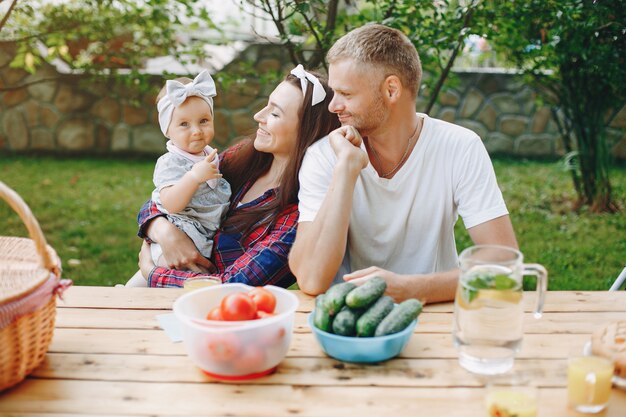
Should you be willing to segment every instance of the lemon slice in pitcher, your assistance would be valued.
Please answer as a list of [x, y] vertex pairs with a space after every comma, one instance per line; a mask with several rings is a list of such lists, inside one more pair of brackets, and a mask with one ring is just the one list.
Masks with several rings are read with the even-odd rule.
[[513, 278], [507, 275], [503, 274], [492, 273], [481, 270], [480, 272], [476, 272], [460, 285], [456, 296], [460, 307], [467, 310], [480, 309], [486, 301], [495, 300], [516, 304], [521, 302], [522, 296], [521, 285]]
[[486, 289], [484, 290], [480, 290], [477, 297], [477, 300], [496, 300], [516, 304], [520, 302], [522, 298], [522, 292], [513, 290], [500, 290]]

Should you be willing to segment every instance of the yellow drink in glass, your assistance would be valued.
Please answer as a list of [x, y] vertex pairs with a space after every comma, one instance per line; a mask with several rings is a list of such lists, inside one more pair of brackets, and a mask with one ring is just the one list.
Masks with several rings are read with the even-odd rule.
[[601, 357], [593, 356], [585, 356], [583, 357], [575, 357], [570, 359], [568, 369], [568, 398], [570, 403], [577, 411], [585, 413], [596, 413], [602, 411], [608, 403], [611, 391], [614, 368], [613, 363], [609, 360]]
[[536, 396], [529, 392], [522, 390], [501, 388], [492, 390], [488, 393], [485, 401], [489, 417], [537, 417], [537, 407]]
[[184, 283], [184, 288], [185, 292], [191, 291], [205, 287], [215, 285], [221, 284], [221, 282], [218, 278], [210, 277], [202, 277], [200, 278], [195, 278], [187, 279]]

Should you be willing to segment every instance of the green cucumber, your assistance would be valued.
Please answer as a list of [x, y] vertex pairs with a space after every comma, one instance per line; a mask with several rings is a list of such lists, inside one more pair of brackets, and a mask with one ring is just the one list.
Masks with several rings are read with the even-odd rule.
[[399, 332], [404, 329], [414, 320], [415, 320], [422, 310], [422, 303], [416, 299], [410, 299], [402, 302], [383, 319], [377, 327], [374, 336], [381, 336]]
[[394, 308], [394, 302], [392, 298], [388, 296], [381, 297], [359, 317], [356, 323], [356, 333], [358, 337], [370, 337], [374, 336], [377, 327], [380, 323]]
[[345, 298], [348, 293], [353, 290], [356, 286], [355, 284], [348, 282], [333, 285], [325, 294], [324, 300], [324, 304], [330, 316], [336, 315], [342, 308], [345, 304]]
[[334, 333], [339, 335], [348, 336], [355, 336], [356, 332], [356, 323], [361, 312], [362, 311], [353, 310], [346, 306], [344, 306], [338, 314], [334, 318], [332, 322], [332, 328]]
[[328, 332], [332, 332], [331, 318], [324, 304], [325, 294], [319, 294], [316, 299], [316, 303], [314, 315], [314, 325], [319, 329]]
[[382, 277], [375, 276], [364, 283], [360, 286], [354, 289], [347, 294], [345, 301], [348, 306], [352, 308], [365, 308], [371, 305], [383, 295], [387, 286], [385, 281]]

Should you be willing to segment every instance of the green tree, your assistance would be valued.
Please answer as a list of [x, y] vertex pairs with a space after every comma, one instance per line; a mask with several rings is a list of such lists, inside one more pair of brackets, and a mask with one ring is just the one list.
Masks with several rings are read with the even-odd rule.
[[[13, 41], [18, 49], [11, 65], [32, 72], [45, 62], [61, 61], [71, 70], [119, 81], [135, 88], [149, 88], [148, 75], [141, 71], [146, 58], [169, 55], [176, 57], [179, 62], [195, 62], [207, 57], [202, 45], [208, 38], [195, 39], [188, 37], [182, 41], [180, 34], [195, 31], [196, 35], [214, 28], [211, 43], [228, 41], [215, 35], [217, 30], [201, 0], [68, 0], [60, 4], [51, 4], [43, 0], [10, 0], [10, 7], [0, 22], [0, 41]], [[479, 0], [234, 0], [251, 5], [276, 26], [281, 42], [286, 48], [293, 63], [301, 63], [310, 68], [327, 68], [325, 60], [326, 52], [338, 38], [347, 32], [368, 22], [379, 22], [403, 31], [413, 42], [420, 53], [425, 71], [432, 76], [424, 78], [421, 95], [428, 99], [427, 112], [431, 110], [463, 45], [466, 35], [472, 31], [474, 17], [483, 12], [484, 2]], [[224, 84], [237, 75], [218, 76]], [[241, 71], [246, 75], [245, 66]]]
[[339, 0], [241, 0], [255, 7], [276, 26], [281, 44], [286, 47], [294, 65], [300, 63], [309, 68], [328, 68], [325, 59], [326, 53], [337, 39], [351, 30], [369, 22], [378, 22], [398, 29], [408, 36], [420, 54], [424, 70], [433, 76], [425, 78], [420, 94], [429, 101], [425, 112], [431, 110], [442, 87], [450, 75], [450, 71], [463, 46], [465, 37], [474, 30], [479, 30], [474, 25], [474, 17], [485, 12], [485, 3], [481, 0], [363, 0], [359, 1]]
[[[66, 67], [67, 71], [75, 71], [90, 75], [116, 79], [134, 87], [149, 86], [145, 81], [149, 75], [141, 72], [147, 58], [162, 56], [174, 56], [182, 63], [193, 63], [206, 58], [206, 53], [202, 46], [205, 39], [182, 38], [181, 33], [190, 33], [199, 29], [216, 29], [200, 0], [70, 0], [60, 3], [52, 3], [42, 0], [27, 1], [11, 0], [6, 13], [0, 19], [0, 41], [14, 45], [16, 54], [10, 66], [32, 72], [45, 63], [55, 63]], [[114, 77], [121, 73], [123, 77]]]
[[612, 159], [607, 138], [606, 128], [626, 101], [626, 13], [621, 0], [513, 0], [505, 2], [497, 2], [498, 6], [492, 10], [490, 34], [496, 47], [514, 63], [542, 93], [543, 99], [552, 104], [554, 118], [559, 127], [567, 154], [566, 158], [578, 196], [577, 208], [586, 204], [593, 212], [614, 212], [619, 209], [613, 196], [609, 173]]

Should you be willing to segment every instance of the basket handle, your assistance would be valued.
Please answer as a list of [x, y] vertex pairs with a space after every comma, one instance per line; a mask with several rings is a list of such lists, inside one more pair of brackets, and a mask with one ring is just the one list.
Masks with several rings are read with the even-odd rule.
[[19, 216], [27, 228], [30, 238], [35, 242], [36, 250], [40, 257], [40, 261], [44, 268], [54, 273], [58, 268], [47, 249], [47, 243], [39, 224], [29, 208], [20, 196], [13, 190], [0, 180], [0, 198], [6, 201], [9, 205]]

